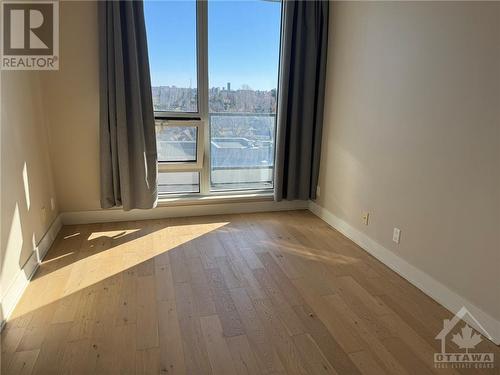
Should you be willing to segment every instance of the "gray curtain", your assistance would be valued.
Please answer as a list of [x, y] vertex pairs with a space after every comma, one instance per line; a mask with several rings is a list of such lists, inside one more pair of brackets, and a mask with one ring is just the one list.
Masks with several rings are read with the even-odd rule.
[[155, 207], [157, 200], [157, 159], [154, 118], [145, 26], [142, 1], [98, 1], [100, 64], [100, 169], [101, 207], [106, 208], [121, 206], [126, 210], [137, 208], [147, 209]]
[[280, 68], [280, 79], [278, 103], [278, 123], [275, 180], [275, 200], [315, 199], [320, 158], [326, 69], [329, 1], [292, 1], [286, 0], [283, 4], [282, 39]]

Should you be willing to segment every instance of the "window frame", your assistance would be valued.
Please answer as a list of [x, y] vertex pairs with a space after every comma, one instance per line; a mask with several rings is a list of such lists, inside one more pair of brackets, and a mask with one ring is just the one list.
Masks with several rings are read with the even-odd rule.
[[[159, 174], [163, 172], [166, 173], [177, 173], [179, 172], [198, 173], [198, 191], [196, 192], [191, 192], [187, 191], [183, 192], [161, 192], [159, 191], [158, 194], [160, 199], [165, 199], [169, 197], [176, 197], [195, 196], [200, 194], [201, 190], [201, 186], [200, 182], [201, 178], [201, 174], [200, 171], [192, 170], [169, 170], [167, 171], [159, 171]], [[158, 187], [160, 186], [159, 184]]]
[[208, 58], [207, 53], [208, 37], [205, 25], [207, 25], [207, 12], [208, 14], [207, 2], [196, 0], [196, 56], [197, 78], [197, 112], [165, 111], [154, 111], [154, 118], [160, 120], [197, 120], [204, 121], [208, 113]]
[[[154, 111], [155, 121], [163, 121], [167, 122], [167, 126], [185, 126], [190, 127], [195, 126], [197, 130], [196, 154], [197, 158], [196, 162], [188, 161], [182, 161], [172, 162], [164, 161], [158, 162], [158, 172], [199, 172], [199, 193], [193, 193], [205, 195], [210, 193], [209, 182], [209, 172], [206, 168], [209, 164], [210, 153], [207, 149], [208, 129], [208, 52], [207, 48], [208, 42], [207, 27], [207, 16], [208, 12], [207, 3], [203, 1], [196, 1], [196, 59], [197, 81], [197, 112], [161, 111]], [[185, 195], [185, 193], [177, 194], [173, 193], [168, 196]]]
[[180, 172], [199, 171], [203, 168], [204, 148], [204, 128], [201, 120], [186, 120], [188, 119], [180, 120], [176, 119], [170, 120], [162, 119], [164, 120], [155, 119], [155, 121], [162, 121], [166, 127], [179, 127], [196, 128], [196, 160], [192, 161], [158, 161], [158, 172]]
[[[196, 4], [195, 10], [196, 12], [196, 20], [195, 24], [196, 30], [196, 54], [197, 88], [197, 111], [192, 112], [170, 111], [154, 111], [154, 115], [155, 119], [166, 120], [171, 120], [176, 119], [183, 120], [187, 119], [196, 120], [201, 120], [203, 116], [204, 110], [203, 104], [206, 99], [207, 103], [206, 108], [208, 112], [208, 96], [204, 92], [204, 84], [208, 89], [208, 60], [202, 57], [208, 52], [202, 48], [201, 43], [206, 38], [205, 47], [208, 43], [208, 36], [204, 29], [207, 22], [207, 4], [201, 4], [206, 2], [204, 1], [194, 0]], [[205, 69], [203, 68], [203, 64], [206, 64]], [[202, 71], [206, 69], [206, 73]]]

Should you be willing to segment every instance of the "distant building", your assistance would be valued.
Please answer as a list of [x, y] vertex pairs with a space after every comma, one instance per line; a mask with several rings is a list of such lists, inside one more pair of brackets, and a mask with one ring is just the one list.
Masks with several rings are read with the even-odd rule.
[[231, 84], [229, 81], [227, 84], [227, 91], [231, 91]]

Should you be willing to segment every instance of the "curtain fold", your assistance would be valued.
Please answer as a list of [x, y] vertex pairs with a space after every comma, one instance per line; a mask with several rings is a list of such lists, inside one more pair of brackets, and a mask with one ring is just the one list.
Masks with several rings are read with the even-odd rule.
[[102, 209], [121, 206], [126, 210], [137, 208], [146, 209], [155, 207], [157, 200], [157, 156], [153, 107], [145, 25], [142, 1], [98, 1], [100, 64], [100, 184]]
[[278, 116], [277, 147], [275, 169], [275, 199], [279, 201], [283, 199], [292, 200], [296, 199], [305, 200], [315, 198], [319, 173], [325, 85], [328, 30], [328, 1], [300, 1], [284, 0], [283, 5], [282, 36], [278, 106]]

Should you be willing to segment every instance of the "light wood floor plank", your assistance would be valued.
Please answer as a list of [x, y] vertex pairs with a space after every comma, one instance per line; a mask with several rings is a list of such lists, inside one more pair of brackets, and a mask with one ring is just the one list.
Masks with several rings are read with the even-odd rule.
[[301, 334], [293, 336], [293, 341], [298, 349], [309, 373], [318, 374], [329, 374], [338, 375], [338, 373], [328, 361], [323, 354], [315, 342], [309, 334]]
[[7, 369], [8, 370], [2, 370], [2, 374], [9, 375], [27, 375], [31, 374], [36, 361], [39, 354], [39, 350], [32, 350], [30, 351], [21, 351], [14, 353]]
[[173, 374], [185, 374], [186, 371], [183, 348], [180, 344], [182, 341], [175, 301], [172, 299], [163, 301], [159, 301], [158, 305], [160, 352], [160, 367], [162, 373]]
[[254, 270], [255, 277], [261, 283], [262, 287], [266, 292], [270, 300], [273, 305], [273, 309], [277, 312], [280, 318], [290, 335], [300, 334], [305, 332], [305, 328], [291, 307], [286, 299], [282, 294], [279, 288], [272, 278], [269, 272], [267, 272], [262, 269]]
[[160, 373], [160, 355], [158, 347], [153, 347], [147, 349], [137, 350], [136, 355], [136, 375], [155, 375]]
[[372, 354], [366, 351], [360, 351], [358, 352], [350, 353], [349, 356], [359, 369], [363, 375], [387, 375], [387, 370], [381, 367], [372, 355]]
[[177, 316], [179, 321], [180, 333], [182, 341], [186, 370], [188, 374], [210, 374], [212, 373], [208, 358], [207, 349], [202, 336], [201, 328], [199, 318], [195, 313], [194, 308], [193, 295], [189, 283], [180, 283], [175, 286]]
[[224, 281], [222, 274], [219, 269], [207, 269], [206, 271], [208, 282], [215, 300], [216, 310], [221, 322], [225, 338], [226, 337], [230, 337], [245, 334], [241, 320], [230, 294], [230, 292]]
[[216, 308], [212, 292], [209, 286], [208, 280], [200, 258], [198, 257], [191, 257], [187, 259], [190, 275], [190, 282], [193, 294], [194, 310], [198, 316], [216, 315]]
[[241, 336], [236, 336], [228, 338], [226, 340], [233, 359], [237, 374], [242, 375], [252, 375], [261, 373], [258, 366], [254, 353], [251, 348], [248, 340], [246, 334]]
[[315, 293], [313, 289], [300, 278], [293, 280], [294, 285], [298, 288], [306, 300], [308, 304], [321, 321], [326, 327], [328, 331], [337, 341], [345, 352], [349, 353], [354, 352], [361, 351], [364, 347], [362, 339], [357, 332], [350, 329], [345, 321], [341, 319], [322, 296]]
[[61, 323], [51, 324], [49, 327], [50, 333], [45, 338], [41, 346], [33, 371], [34, 374], [47, 374], [56, 372], [61, 361], [64, 355], [65, 347], [65, 343], [72, 323], [65, 322], [67, 323]]
[[385, 367], [388, 373], [395, 375], [400, 375], [407, 374], [407, 372], [394, 356], [385, 348], [381, 342], [370, 329], [348, 306], [338, 295], [331, 295], [324, 298], [328, 301], [330, 307], [335, 310], [337, 316], [341, 317], [348, 325], [351, 331], [357, 332], [364, 342], [365, 343], [364, 348], [375, 354], [375, 358]]
[[298, 350], [293, 342], [286, 329], [279, 319], [276, 312], [273, 307], [271, 301], [264, 299], [260, 300], [254, 301], [255, 308], [259, 317], [263, 324], [271, 342], [275, 347], [281, 362], [289, 374], [307, 374], [305, 363], [300, 355]]
[[359, 371], [350, 359], [346, 352], [342, 348], [315, 313], [309, 306], [305, 305], [306, 306], [295, 306], [295, 310], [298, 316], [302, 321], [311, 336], [322, 352], [325, 357], [339, 374], [360, 375]]
[[255, 353], [259, 366], [264, 373], [281, 372], [284, 368], [276, 352], [276, 349], [269, 340], [268, 333], [258, 316], [253, 304], [245, 289], [233, 289], [231, 294], [243, 323], [248, 338], [251, 346]]
[[201, 328], [207, 348], [211, 366], [214, 374], [229, 375], [234, 375], [236, 371], [227, 343], [225, 339], [224, 339], [222, 327], [219, 319], [217, 315], [216, 315], [202, 317], [200, 318]]
[[[434, 369], [433, 354], [441, 349], [435, 336], [443, 328], [443, 319], [450, 319], [453, 315], [358, 246], [307, 211], [283, 212], [193, 217], [67, 226], [63, 227], [9, 319], [1, 336], [1, 372], [8, 374], [194, 374], [336, 374], [340, 375], [381, 374], [473, 374], [483, 375], [498, 374], [500, 363], [500, 349], [486, 339], [477, 346], [477, 351], [494, 352], [496, 369]], [[455, 343], [448, 342], [447, 350], [462, 351]]]
[[159, 343], [158, 328], [158, 319], [154, 275], [149, 275], [147, 276], [139, 276], [137, 279], [137, 322], [137, 349], [141, 350], [158, 347]]
[[280, 290], [288, 304], [292, 306], [295, 306], [304, 304], [304, 300], [289, 279], [276, 262], [270, 253], [266, 252], [258, 255], [268, 274], [273, 278]]

